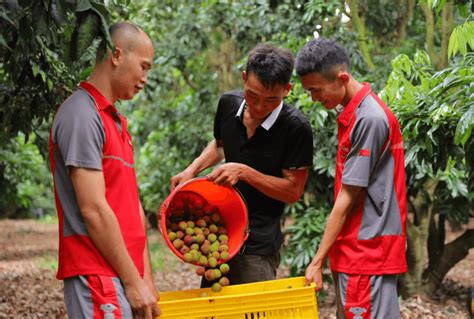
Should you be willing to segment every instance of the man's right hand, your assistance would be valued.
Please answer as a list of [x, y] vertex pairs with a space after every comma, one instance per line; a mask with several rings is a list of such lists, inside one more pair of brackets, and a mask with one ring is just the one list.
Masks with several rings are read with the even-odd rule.
[[306, 269], [305, 274], [305, 279], [306, 285], [310, 285], [312, 281], [313, 282], [314, 282], [316, 286], [316, 291], [320, 291], [323, 287], [322, 272], [322, 265], [318, 263], [311, 262]]
[[191, 173], [186, 170], [185, 170], [180, 173], [172, 177], [170, 181], [170, 190], [172, 191], [179, 185], [195, 177], [194, 174]]
[[134, 318], [141, 319], [152, 319], [156, 314], [158, 298], [150, 289], [143, 279], [140, 279], [135, 282], [128, 284], [124, 284], [125, 291], [126, 297], [131, 306]]

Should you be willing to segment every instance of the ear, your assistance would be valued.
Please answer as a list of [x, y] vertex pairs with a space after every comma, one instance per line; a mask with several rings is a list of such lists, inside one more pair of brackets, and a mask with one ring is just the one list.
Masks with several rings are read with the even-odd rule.
[[285, 97], [288, 95], [293, 85], [291, 84], [293, 83], [288, 83], [285, 88]]
[[339, 75], [338, 73], [338, 79], [343, 83], [341, 84], [345, 85], [349, 82], [350, 78], [350, 76], [348, 72], [344, 71], [340, 71]]
[[247, 76], [246, 71], [243, 71], [242, 74], [242, 79], [245, 83], [247, 79]]
[[123, 55], [123, 50], [119, 47], [116, 46], [114, 51], [111, 55], [111, 60], [113, 65], [116, 66], [117, 66], [119, 62]]

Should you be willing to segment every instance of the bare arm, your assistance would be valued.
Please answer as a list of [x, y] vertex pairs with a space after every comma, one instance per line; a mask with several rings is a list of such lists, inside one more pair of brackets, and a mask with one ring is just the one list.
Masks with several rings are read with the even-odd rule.
[[[155, 286], [153, 277], [153, 273], [151, 265], [150, 253], [149, 251], [148, 238], [145, 243], [144, 256], [144, 281], [155, 296], [158, 302], [160, 297], [158, 291]], [[147, 233], [147, 221], [145, 213], [140, 202], [140, 212], [142, 220], [145, 233]], [[160, 315], [160, 311], [157, 303], [152, 308], [152, 313], [153, 317]]]
[[208, 179], [218, 184], [227, 185], [234, 185], [240, 180], [244, 181], [264, 194], [272, 198], [288, 203], [292, 203], [297, 201], [302, 196], [307, 178], [309, 172], [307, 168], [295, 170], [282, 170], [283, 177], [277, 177], [264, 174], [244, 164], [236, 163], [227, 163], [221, 165], [208, 175]]
[[346, 185], [343, 184], [335, 202], [334, 206], [329, 216], [322, 239], [317, 252], [312, 261], [308, 266], [306, 270], [306, 279], [307, 283], [314, 281], [317, 286], [317, 290], [322, 289], [322, 268], [326, 257], [331, 247], [336, 240], [345, 222], [348, 215], [356, 201], [362, 188], [362, 187]]
[[105, 183], [102, 171], [80, 168], [70, 167], [70, 175], [79, 205], [87, 230], [92, 241], [102, 255], [117, 273], [124, 285], [126, 296], [131, 305], [134, 312], [139, 315], [147, 318], [151, 318], [151, 308], [156, 302], [156, 298], [141, 277], [139, 272], [128, 253], [125, 243], [122, 236], [119, 224], [113, 211], [109, 205], [105, 197]]
[[213, 139], [202, 152], [185, 170], [171, 178], [171, 191], [180, 184], [198, 175], [199, 173], [208, 168], [215, 165], [224, 159], [224, 153], [222, 143], [222, 141]]

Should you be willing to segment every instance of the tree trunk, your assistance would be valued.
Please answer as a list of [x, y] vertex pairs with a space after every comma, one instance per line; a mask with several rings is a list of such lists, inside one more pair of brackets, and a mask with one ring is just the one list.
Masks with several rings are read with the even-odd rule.
[[[406, 298], [413, 295], [418, 294], [424, 295], [429, 297], [439, 288], [447, 272], [461, 260], [465, 258], [469, 252], [469, 249], [474, 248], [474, 229], [468, 229], [460, 236], [448, 244], [445, 244], [445, 231], [446, 215], [439, 215], [438, 226], [436, 226], [433, 203], [435, 203], [434, 196], [438, 182], [429, 179], [424, 185], [424, 191], [420, 191], [416, 197], [411, 201], [409, 199], [409, 206], [413, 211], [416, 217], [416, 224], [407, 220], [407, 254], [408, 272], [400, 277], [401, 289], [402, 296]], [[426, 262], [426, 248], [428, 248], [428, 268], [425, 268]]]
[[367, 39], [366, 32], [365, 23], [363, 19], [359, 14], [359, 0], [352, 0], [348, 1], [349, 6], [353, 24], [357, 32], [358, 43], [359, 49], [366, 64], [369, 71], [375, 70], [375, 66], [371, 58], [370, 52], [367, 43]]
[[440, 70], [446, 68], [448, 65], [448, 52], [447, 54], [449, 39], [451, 34], [454, 27], [454, 21], [453, 23], [454, 15], [454, 0], [447, 0], [443, 8], [442, 13], [442, 20], [441, 41], [441, 45], [438, 62], [436, 65], [437, 69]]
[[416, 5], [416, 0], [405, 0], [405, 13], [402, 18], [399, 25], [398, 29], [398, 33], [396, 41], [396, 47], [400, 47], [401, 43], [405, 40], [407, 32], [407, 28], [411, 23], [413, 17], [415, 5]]
[[425, 16], [426, 20], [426, 33], [425, 40], [426, 50], [433, 64], [433, 65], [437, 65], [438, 57], [435, 49], [434, 42], [435, 24], [435, 20], [434, 15], [432, 11], [428, 6], [426, 2], [420, 2], [420, 6]]
[[430, 225], [428, 241], [427, 246], [428, 244], [428, 259], [430, 263], [436, 260], [441, 253], [443, 252], [445, 240], [445, 226], [446, 214], [438, 214], [438, 223], [436, 223], [435, 214], [432, 214]]
[[232, 89], [235, 89], [236, 81], [235, 75], [233, 67], [238, 57], [239, 53], [233, 39], [229, 38], [225, 39], [225, 35], [223, 34], [224, 39], [219, 45], [219, 51], [208, 52], [208, 57], [210, 65], [215, 68], [218, 74], [219, 82], [219, 92], [225, 92]]
[[460, 236], [450, 243], [445, 246], [442, 253], [432, 262], [430, 262], [430, 267], [427, 269], [425, 277], [426, 277], [424, 285], [421, 287], [421, 291], [428, 296], [432, 295], [440, 286], [445, 276], [449, 270], [468, 255], [469, 249], [474, 248], [474, 229], [468, 229]]
[[424, 185], [424, 191], [420, 191], [411, 204], [413, 208], [417, 223], [412, 223], [407, 220], [407, 255], [408, 271], [400, 279], [402, 296], [407, 297], [413, 295], [419, 292], [422, 285], [422, 279], [425, 267], [425, 254], [429, 233], [431, 217], [433, 213], [433, 198], [438, 182], [429, 179]]
[[403, 297], [408, 297], [415, 294], [420, 286], [424, 267], [424, 243], [422, 235], [418, 228], [410, 222], [407, 222], [407, 257], [408, 271], [400, 277], [401, 289], [401, 293]]

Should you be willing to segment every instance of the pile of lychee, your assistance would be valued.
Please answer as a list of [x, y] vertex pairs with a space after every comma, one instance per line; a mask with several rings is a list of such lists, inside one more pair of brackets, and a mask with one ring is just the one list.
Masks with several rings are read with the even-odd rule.
[[214, 282], [211, 289], [215, 292], [221, 291], [222, 287], [229, 285], [229, 279], [225, 276], [230, 270], [229, 265], [225, 263], [229, 257], [229, 251], [227, 229], [217, 206], [210, 205], [200, 196], [191, 192], [179, 192], [175, 196], [169, 206], [166, 221], [166, 225], [168, 238], [176, 250], [181, 253], [184, 261], [199, 266], [196, 271], [197, 275], [205, 277], [207, 281]]

